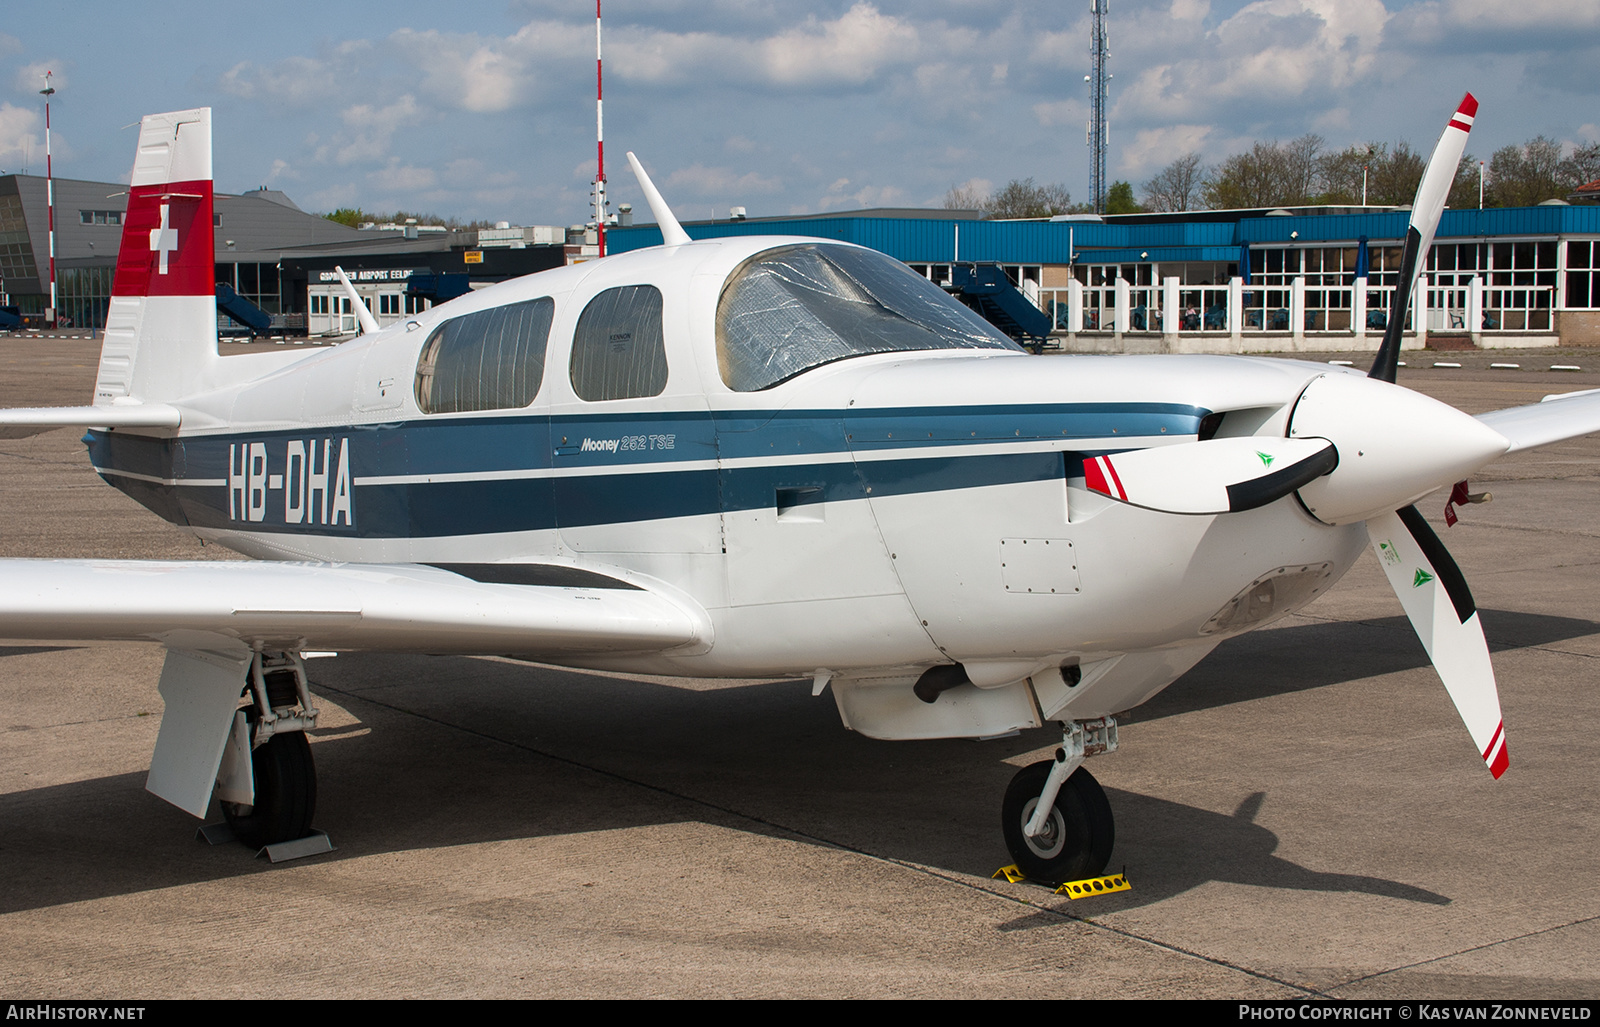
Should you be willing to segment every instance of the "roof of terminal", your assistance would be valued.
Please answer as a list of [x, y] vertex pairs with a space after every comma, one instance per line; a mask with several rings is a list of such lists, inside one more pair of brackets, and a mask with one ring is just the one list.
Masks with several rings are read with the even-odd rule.
[[[1299, 208], [1284, 215], [1255, 211], [1109, 217], [1104, 222], [1027, 220], [1011, 221], [972, 220], [968, 212], [916, 211], [916, 216], [880, 210], [721, 222], [685, 223], [685, 229], [692, 238], [779, 234], [835, 239], [868, 246], [907, 262], [949, 263], [955, 260], [1056, 265], [1078, 263], [1221, 261], [1237, 259], [1239, 245], [1354, 245], [1363, 235], [1373, 242], [1402, 241], [1409, 219], [1409, 210], [1360, 211]], [[1600, 235], [1600, 205], [1446, 210], [1436, 235], [1437, 239], [1550, 238], [1571, 235]], [[621, 252], [660, 244], [660, 231], [654, 224], [608, 228], [609, 250]]]

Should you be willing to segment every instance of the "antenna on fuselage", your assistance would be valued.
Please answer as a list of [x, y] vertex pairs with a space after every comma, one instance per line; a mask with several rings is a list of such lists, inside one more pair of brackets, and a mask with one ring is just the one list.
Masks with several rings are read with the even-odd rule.
[[692, 241], [676, 218], [632, 151], [626, 153], [630, 165], [646, 197], [648, 203], [661, 231], [664, 245], [673, 246], [685, 244]]
[[375, 333], [380, 330], [380, 326], [341, 267], [336, 265], [335, 271], [341, 284], [353, 307], [353, 312], [357, 318], [363, 334]]

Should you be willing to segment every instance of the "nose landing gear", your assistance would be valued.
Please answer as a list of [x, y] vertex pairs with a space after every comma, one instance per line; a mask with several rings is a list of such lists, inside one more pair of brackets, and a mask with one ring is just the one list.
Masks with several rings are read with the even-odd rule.
[[1114, 822], [1110, 805], [1101, 786], [1081, 764], [1088, 755], [1116, 750], [1116, 721], [1112, 718], [1067, 724], [1062, 745], [1054, 760], [1040, 761], [1019, 771], [1008, 786], [1002, 806], [1002, 827], [1007, 847], [1016, 865], [1028, 879], [1053, 886], [1069, 881], [1099, 876], [1109, 862], [1114, 842]]

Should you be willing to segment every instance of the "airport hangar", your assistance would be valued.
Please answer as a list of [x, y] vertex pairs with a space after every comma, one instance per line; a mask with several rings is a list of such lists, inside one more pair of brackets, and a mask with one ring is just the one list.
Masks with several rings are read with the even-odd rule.
[[[779, 233], [842, 240], [884, 251], [943, 284], [958, 263], [992, 263], [1050, 319], [1052, 339], [1063, 348], [1084, 351], [1249, 351], [1377, 348], [1409, 215], [1405, 209], [1308, 207], [993, 221], [974, 211], [882, 209], [803, 216], [685, 223], [693, 238]], [[215, 194], [217, 279], [273, 317], [273, 334], [347, 334], [356, 326], [332, 268], [344, 266], [381, 325], [459, 292], [593, 256], [594, 229], [539, 226], [451, 231], [413, 224], [352, 228], [302, 211], [284, 193], [264, 188], [242, 194]], [[1428, 283], [1409, 313], [1407, 345], [1539, 346], [1600, 344], [1600, 204], [1556, 203], [1536, 207], [1446, 210], [1426, 269]], [[122, 185], [59, 178], [55, 179], [58, 309], [65, 325], [103, 327], [127, 197]], [[39, 321], [49, 304], [46, 184], [41, 176], [0, 175], [0, 301]], [[608, 250], [618, 252], [660, 243], [655, 225], [609, 227]], [[223, 331], [239, 327], [223, 316]]]
[[[380, 323], [388, 323], [463, 291], [557, 266], [593, 253], [592, 239], [563, 227], [457, 231], [411, 224], [353, 228], [301, 210], [285, 193], [264, 188], [242, 194], [214, 193], [214, 224], [217, 280], [272, 317], [272, 333], [292, 335], [354, 333], [356, 321], [332, 269], [342, 265]], [[80, 328], [103, 329], [126, 206], [126, 185], [55, 178], [55, 246], [59, 324]], [[40, 176], [0, 175], [0, 306], [13, 305], [33, 324], [43, 323], [49, 303], [47, 181]], [[224, 332], [242, 327], [223, 315], [218, 324]]]

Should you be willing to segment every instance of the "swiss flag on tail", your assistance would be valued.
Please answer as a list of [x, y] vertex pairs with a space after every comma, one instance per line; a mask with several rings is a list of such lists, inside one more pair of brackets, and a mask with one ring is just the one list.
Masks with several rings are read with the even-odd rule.
[[113, 290], [115, 296], [215, 296], [213, 198], [210, 109], [198, 109], [146, 117], [141, 124]]
[[214, 296], [215, 288], [212, 181], [200, 180], [131, 187], [112, 293], [119, 296]]

